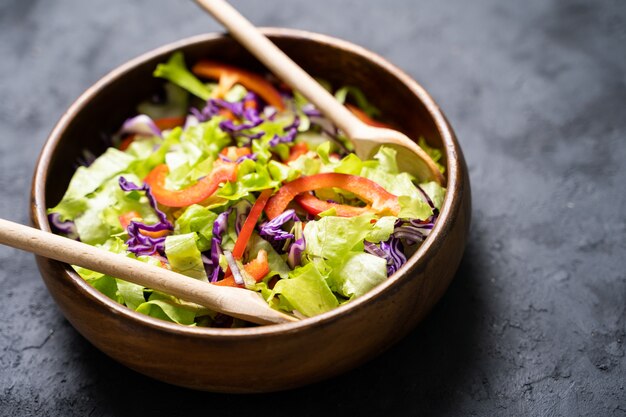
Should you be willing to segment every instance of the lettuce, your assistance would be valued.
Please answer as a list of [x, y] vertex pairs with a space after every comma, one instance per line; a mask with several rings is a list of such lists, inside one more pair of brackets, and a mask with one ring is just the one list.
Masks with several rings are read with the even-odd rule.
[[[119, 219], [120, 215], [133, 211], [138, 212], [145, 223], [151, 223], [159, 221], [146, 197], [137, 192], [128, 193], [122, 190], [119, 185], [119, 176], [115, 176], [106, 182], [101, 189], [85, 200], [85, 211], [75, 219], [76, 228], [81, 241], [90, 244], [102, 244], [112, 235], [123, 232]], [[133, 174], [123, 174], [130, 182], [141, 183], [139, 179]]]
[[196, 312], [192, 309], [186, 308], [177, 303], [174, 298], [155, 291], [151, 295], [148, 301], [143, 303], [137, 307], [136, 311], [140, 313], [164, 320], [186, 325], [193, 325], [196, 317]]
[[188, 234], [174, 235], [167, 236], [165, 243], [165, 253], [169, 261], [172, 270], [190, 277], [205, 281], [209, 281], [201, 258], [201, 254], [196, 244], [197, 237], [196, 233], [186, 233]]
[[169, 172], [166, 182], [166, 187], [173, 189], [182, 189], [194, 183], [200, 178], [209, 174], [219, 153], [223, 148], [231, 143], [230, 137], [218, 127], [221, 118], [214, 118], [208, 121], [188, 128], [181, 134], [176, 147], [172, 148], [165, 156], [165, 161], [168, 166]]
[[443, 155], [441, 150], [436, 148], [430, 147], [426, 141], [424, 137], [420, 137], [418, 141], [418, 145], [428, 154], [435, 163], [441, 173], [445, 173], [445, 167], [439, 162]]
[[273, 292], [279, 295], [287, 301], [289, 306], [306, 316], [312, 316], [323, 313], [337, 307], [339, 303], [336, 297], [330, 289], [326, 281], [326, 276], [321, 273], [313, 262], [301, 267], [297, 268], [289, 274], [289, 278], [278, 281], [275, 286]]
[[185, 64], [183, 52], [175, 52], [165, 64], [158, 64], [153, 74], [156, 77], [163, 78], [179, 86], [200, 98], [207, 101], [211, 95], [211, 89], [204, 84], [194, 75], [188, 70]]
[[431, 182], [420, 184], [420, 188], [427, 194], [433, 203], [436, 208], [440, 210], [444, 200], [445, 194], [446, 189], [437, 183], [433, 181]]
[[73, 176], [66, 192], [59, 204], [48, 211], [59, 213], [62, 221], [74, 218], [83, 212], [87, 207], [86, 197], [101, 187], [104, 182], [118, 174], [127, 170], [129, 166], [135, 159], [131, 156], [114, 148], [109, 148], [106, 152], [95, 160], [91, 166], [87, 167], [79, 167]]
[[422, 219], [426, 219], [432, 215], [432, 210], [429, 204], [425, 201], [421, 193], [413, 183], [413, 177], [407, 173], [399, 173], [396, 161], [396, 151], [388, 147], [381, 147], [374, 157], [378, 163], [370, 163], [362, 168], [361, 175], [379, 184], [389, 192], [399, 197], [399, 202], [402, 210], [399, 217], [408, 217]]
[[356, 105], [362, 110], [370, 117], [375, 117], [380, 115], [380, 111], [374, 106], [369, 103], [365, 95], [359, 88], [352, 86], [346, 86], [339, 89], [335, 92], [335, 97], [341, 104], [345, 103], [349, 94], [353, 98]]
[[185, 210], [176, 221], [175, 226], [175, 234], [186, 234], [196, 232], [198, 237], [198, 239], [196, 243], [199, 251], [203, 252], [211, 248], [211, 239], [213, 236], [213, 224], [218, 215], [214, 213], [207, 208], [200, 205], [195, 204], [186, 208]]
[[363, 252], [350, 252], [345, 258], [344, 262], [332, 269], [330, 275], [331, 287], [336, 289], [337, 292], [348, 298], [359, 297], [387, 279], [387, 263], [386, 259]]
[[336, 265], [341, 263], [350, 251], [363, 251], [363, 241], [371, 232], [374, 226], [370, 223], [373, 216], [367, 214], [349, 218], [328, 216], [324, 217], [317, 221], [312, 221], [308, 222], [303, 232], [306, 243], [306, 248], [304, 252], [305, 257], [312, 261], [318, 258], [327, 260], [329, 264]]

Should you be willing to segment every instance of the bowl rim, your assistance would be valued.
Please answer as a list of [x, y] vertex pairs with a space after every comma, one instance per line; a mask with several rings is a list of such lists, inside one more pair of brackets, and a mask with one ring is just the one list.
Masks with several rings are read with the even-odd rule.
[[[451, 215], [460, 203], [460, 198], [455, 191], [460, 185], [459, 146], [452, 128], [437, 104], [421, 85], [406, 73], [379, 55], [353, 43], [334, 37], [304, 30], [270, 27], [259, 28], [269, 38], [312, 41], [353, 54], [359, 55], [394, 76], [420, 100], [433, 121], [442, 141], [447, 163], [447, 192], [437, 221], [428, 237], [400, 269], [385, 281], [360, 297], [325, 313], [295, 322], [246, 328], [224, 329], [186, 326], [154, 318], [137, 312], [109, 298], [91, 286], [74, 271], [69, 264], [51, 260], [61, 266], [65, 274], [80, 291], [94, 302], [100, 303], [112, 313], [140, 323], [157, 331], [173, 332], [190, 337], [209, 337], [219, 339], [244, 339], [297, 333], [315, 327], [324, 327], [365, 306], [389, 292], [393, 292], [398, 281], [409, 278], [410, 272], [426, 264], [432, 251], [437, 249], [451, 224]], [[103, 89], [122, 77], [129, 71], [149, 60], [192, 45], [204, 43], [231, 37], [225, 32], [213, 32], [187, 37], [155, 48], [131, 59], [106, 74], [82, 93], [62, 115], [48, 136], [36, 164], [31, 187], [31, 213], [34, 226], [44, 231], [51, 232], [47, 216], [45, 193], [47, 176], [52, 154], [71, 121], [82, 108]]]

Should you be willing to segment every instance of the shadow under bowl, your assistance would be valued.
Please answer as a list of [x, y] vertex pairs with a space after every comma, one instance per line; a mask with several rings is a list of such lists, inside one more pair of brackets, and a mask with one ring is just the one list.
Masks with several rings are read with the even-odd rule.
[[[386, 120], [414, 139], [425, 136], [431, 145], [443, 149], [448, 191], [439, 218], [431, 234], [419, 249], [397, 273], [364, 296], [327, 313], [295, 323], [248, 328], [226, 329], [187, 327], [145, 316], [116, 303], [87, 284], [69, 265], [37, 256], [37, 262], [47, 288], [69, 322], [96, 347], [117, 361], [141, 373], [165, 382], [195, 389], [222, 392], [269, 392], [297, 387], [345, 372], [376, 356], [403, 337], [421, 321], [445, 292], [457, 269], [463, 253], [470, 222], [470, 185], [463, 154], [452, 129], [438, 106], [423, 88], [403, 72], [379, 56], [353, 44], [323, 35], [294, 30], [270, 28], [264, 30], [265, 34], [308, 72], [337, 86], [356, 85], [380, 109]], [[115, 132], [126, 118], [134, 114], [136, 105], [160, 89], [163, 82], [151, 76], [155, 66], [176, 51], [184, 52], [188, 65], [204, 57], [261, 72], [264, 68], [233, 39], [224, 34], [207, 34], [181, 40], [142, 55], [115, 69], [82, 94], [60, 119], [44, 146], [35, 170], [32, 187], [32, 221], [37, 228], [50, 232], [46, 209], [56, 205], [64, 193], [75, 168], [74, 164], [85, 148], [97, 155], [105, 150], [101, 135]]]

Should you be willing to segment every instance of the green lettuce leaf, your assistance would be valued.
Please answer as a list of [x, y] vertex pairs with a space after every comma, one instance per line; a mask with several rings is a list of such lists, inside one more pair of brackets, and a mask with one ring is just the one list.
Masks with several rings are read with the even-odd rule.
[[364, 294], [379, 284], [387, 279], [387, 263], [385, 259], [363, 252], [351, 252], [346, 257], [343, 263], [335, 267], [331, 270], [330, 279], [332, 280], [331, 287], [336, 288], [339, 293], [347, 298], [358, 297]]
[[174, 271], [185, 275], [194, 278], [204, 281], [209, 281], [201, 258], [201, 254], [196, 244], [197, 237], [196, 233], [186, 233], [188, 234], [174, 235], [167, 236], [165, 242], [165, 252], [171, 266]]
[[373, 224], [371, 229], [366, 237], [366, 240], [373, 243], [377, 243], [388, 240], [391, 234], [394, 230], [395, 224], [397, 217], [391, 216], [384, 216], [379, 219]]
[[445, 196], [446, 189], [437, 183], [433, 181], [431, 182], [420, 184], [421, 189], [429, 196], [434, 205], [437, 209], [441, 209]]
[[153, 74], [156, 77], [163, 78], [179, 86], [200, 98], [204, 100], [209, 100], [211, 93], [211, 89], [204, 84], [193, 74], [188, 70], [185, 64], [183, 52], [175, 52], [165, 64], [158, 64]]
[[445, 167], [439, 162], [443, 155], [441, 150], [437, 148], [430, 147], [424, 137], [420, 137], [418, 141], [418, 145], [430, 156], [437, 166], [439, 170], [442, 174], [445, 173]]
[[172, 189], [182, 189], [196, 182], [199, 178], [207, 175], [211, 172], [214, 162], [218, 157], [219, 152], [225, 147], [231, 143], [230, 137], [218, 127], [223, 118], [215, 117], [208, 121], [197, 125], [188, 127], [181, 135], [176, 147], [172, 147], [165, 157], [165, 161], [168, 166], [169, 173], [166, 179], [166, 187]]
[[323, 313], [337, 307], [339, 303], [336, 297], [330, 289], [326, 281], [326, 276], [322, 275], [314, 263], [310, 263], [302, 267], [297, 268], [289, 274], [289, 278], [280, 280], [276, 284], [274, 288], [274, 293], [279, 295], [287, 301], [289, 305], [299, 312], [308, 317]]
[[[144, 193], [123, 191], [119, 186], [119, 176], [115, 176], [106, 182], [101, 189], [85, 200], [86, 208], [84, 212], [74, 219], [80, 240], [91, 245], [104, 243], [110, 236], [124, 232], [118, 219], [120, 215], [133, 211], [139, 213], [144, 222], [150, 224], [158, 220]], [[141, 180], [132, 174], [122, 174], [126, 179], [137, 184], [141, 184]]]
[[353, 99], [356, 105], [362, 110], [370, 117], [375, 117], [380, 115], [380, 111], [374, 106], [370, 104], [365, 95], [359, 88], [352, 86], [346, 86], [339, 89], [335, 92], [335, 98], [341, 103], [345, 103], [349, 95]]
[[213, 225], [217, 215], [207, 208], [200, 205], [195, 204], [186, 208], [185, 210], [175, 222], [175, 235], [197, 232], [198, 239], [196, 243], [199, 251], [203, 252], [211, 248], [211, 239], [213, 235]]
[[126, 171], [135, 158], [114, 148], [108, 148], [106, 152], [95, 160], [90, 167], [79, 167], [73, 176], [66, 192], [64, 196], [58, 205], [47, 211], [59, 213], [62, 220], [73, 219], [81, 213], [87, 208], [87, 204], [86, 197], [98, 189], [105, 182], [117, 174]]
[[379, 163], [369, 163], [361, 169], [361, 175], [379, 184], [389, 192], [399, 197], [399, 202], [402, 210], [399, 217], [409, 217], [421, 219], [425, 219], [432, 215], [432, 210], [419, 191], [413, 182], [413, 177], [407, 173], [398, 173], [398, 169], [395, 160], [396, 150], [386, 147], [382, 147], [374, 157]]
[[196, 317], [196, 311], [177, 304], [172, 297], [157, 292], [153, 292], [148, 301], [143, 303], [137, 307], [136, 311], [146, 315], [158, 318], [163, 320], [185, 325], [193, 325]]
[[329, 263], [334, 265], [342, 262], [346, 255], [353, 250], [359, 251], [363, 251], [363, 240], [371, 233], [373, 226], [370, 222], [373, 216], [366, 214], [349, 218], [327, 216], [315, 221], [310, 221], [307, 225], [303, 232], [306, 243], [306, 247], [304, 254], [311, 260], [321, 258], [329, 261]]

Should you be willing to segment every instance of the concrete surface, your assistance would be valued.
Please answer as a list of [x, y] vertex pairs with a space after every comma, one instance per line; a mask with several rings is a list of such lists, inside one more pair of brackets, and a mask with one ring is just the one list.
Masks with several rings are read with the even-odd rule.
[[[0, 246], [0, 416], [272, 415], [277, 416], [370, 415], [489, 416], [626, 416], [626, 359], [624, 355], [626, 313], [626, 4], [619, 0], [445, 1], [337, 1], [241, 0], [234, 4], [258, 25], [302, 28], [344, 38], [376, 51], [409, 72], [431, 92], [447, 114], [460, 139], [470, 167], [474, 201], [473, 226], [464, 261], [451, 288], [427, 320], [398, 345], [361, 368], [337, 378], [290, 392], [255, 396], [220, 395], [188, 391], [156, 382], [120, 366], [89, 345], [64, 319], [43, 286], [31, 255]], [[27, 223], [29, 185], [34, 163], [46, 136], [65, 108], [88, 86], [111, 69], [148, 49], [190, 35], [220, 28], [189, 1], [56, 0], [2, 0], [0, 10], [0, 217]]]

